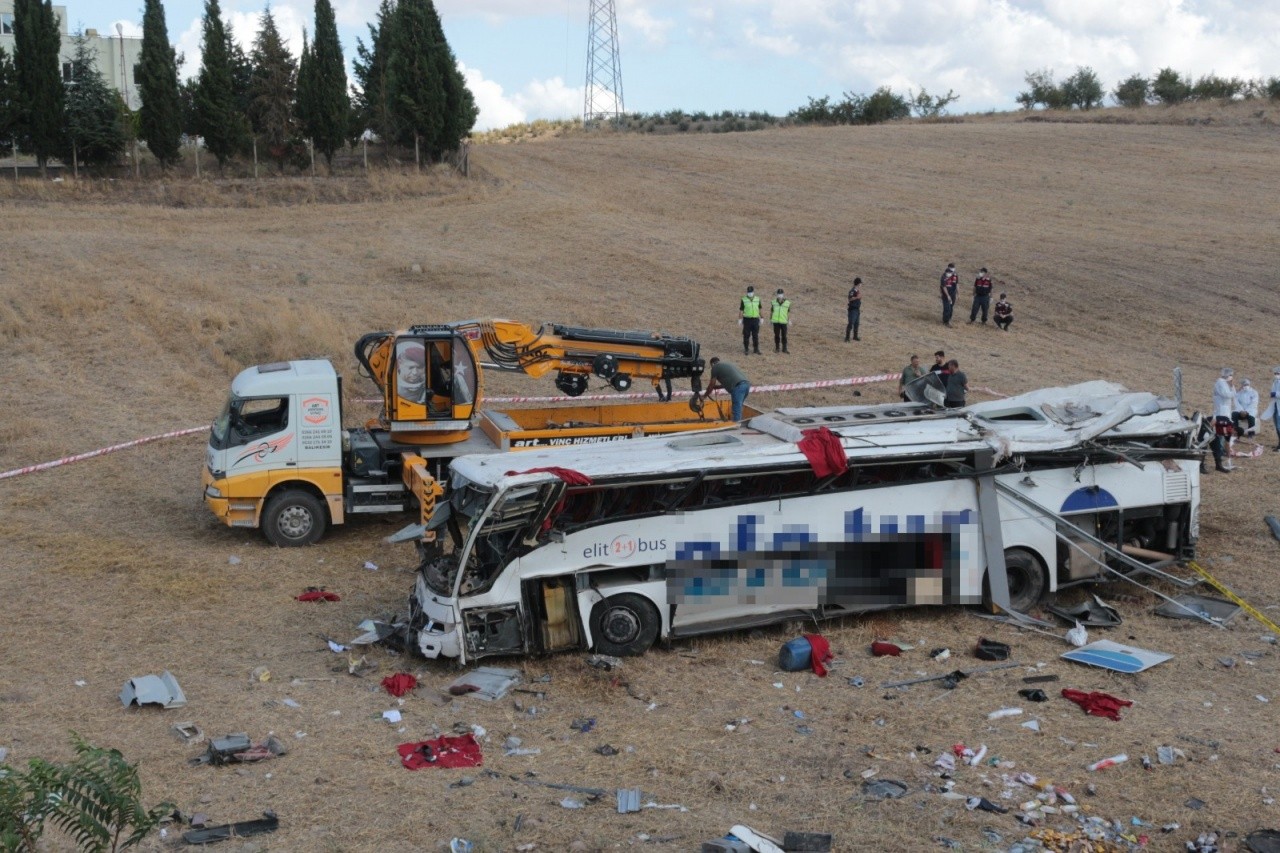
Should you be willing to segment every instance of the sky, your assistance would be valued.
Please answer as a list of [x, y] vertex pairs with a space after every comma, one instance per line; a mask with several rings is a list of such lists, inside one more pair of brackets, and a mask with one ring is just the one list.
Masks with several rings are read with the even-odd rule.
[[[1014, 109], [1027, 72], [1048, 68], [1060, 81], [1084, 65], [1092, 68], [1108, 91], [1133, 73], [1150, 77], [1166, 66], [1194, 79], [1207, 74], [1250, 79], [1280, 76], [1280, 0], [616, 0], [623, 101], [627, 112], [762, 111], [781, 116], [815, 98], [871, 93], [884, 85], [905, 96], [923, 90], [934, 96], [955, 93], [951, 114]], [[582, 116], [591, 0], [434, 0], [447, 36], [480, 109], [477, 130], [498, 128], [525, 121]], [[54, 0], [67, 8], [70, 28], [91, 27], [110, 34], [120, 22], [126, 35], [141, 35], [141, 0]], [[170, 39], [186, 57], [185, 76], [199, 69], [201, 0], [163, 0]], [[374, 21], [378, 0], [333, 0], [344, 54], [350, 66], [358, 37], [369, 43], [367, 24]], [[304, 30], [313, 31], [313, 0], [272, 0], [271, 13], [297, 55]], [[220, 0], [224, 16], [247, 51], [258, 28], [264, 0]]]

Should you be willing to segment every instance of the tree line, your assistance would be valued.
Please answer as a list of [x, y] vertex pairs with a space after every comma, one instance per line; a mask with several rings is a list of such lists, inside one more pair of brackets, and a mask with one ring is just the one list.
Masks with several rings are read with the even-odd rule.
[[[1225, 78], [1211, 73], [1195, 79], [1166, 66], [1150, 78], [1136, 73], [1117, 84], [1110, 94], [1116, 105], [1133, 108], [1155, 104], [1170, 105], [1190, 101], [1228, 100], [1262, 98], [1280, 101], [1280, 77], [1261, 79]], [[1016, 100], [1025, 110], [1042, 106], [1049, 109], [1077, 109], [1087, 110], [1102, 106], [1106, 92], [1098, 76], [1091, 68], [1084, 65], [1059, 83], [1055, 82], [1053, 70], [1046, 69], [1027, 72], [1024, 79], [1029, 89], [1018, 94]]]
[[188, 82], [178, 79], [184, 60], [169, 43], [162, 0], [144, 0], [141, 54], [134, 71], [141, 108], [133, 113], [97, 70], [95, 50], [82, 33], [74, 35], [75, 54], [69, 79], [64, 81], [60, 65], [61, 36], [51, 0], [15, 0], [13, 58], [0, 49], [0, 152], [9, 153], [15, 140], [20, 150], [34, 155], [43, 174], [50, 158], [94, 166], [116, 164], [132, 139], [141, 139], [164, 170], [179, 162], [184, 137], [199, 137], [220, 165], [259, 150], [280, 169], [306, 155], [308, 141], [332, 165], [334, 153], [368, 133], [387, 143], [413, 147], [421, 156], [434, 160], [458, 146], [472, 128], [479, 112], [448, 44], [432, 0], [382, 0], [375, 24], [369, 25], [369, 46], [358, 39], [354, 86], [349, 86], [331, 0], [315, 0], [313, 36], [304, 31], [301, 55], [293, 57], [267, 5], [250, 51], [245, 52], [224, 20], [218, 0], [204, 0], [201, 67]]

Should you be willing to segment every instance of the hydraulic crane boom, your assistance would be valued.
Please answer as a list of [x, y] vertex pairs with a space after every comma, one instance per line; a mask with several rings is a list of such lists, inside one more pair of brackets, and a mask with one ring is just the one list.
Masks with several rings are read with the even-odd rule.
[[535, 378], [556, 371], [555, 386], [568, 396], [579, 396], [587, 390], [589, 376], [599, 376], [620, 393], [629, 390], [637, 378], [650, 379], [661, 400], [671, 399], [673, 379], [689, 378], [695, 394], [700, 391], [704, 364], [698, 343], [688, 338], [644, 331], [597, 330], [549, 323], [537, 329], [519, 322], [496, 319], [413, 326], [403, 332], [375, 332], [362, 336], [354, 352], [365, 373], [379, 386], [384, 398], [382, 421], [401, 442], [413, 444], [449, 443], [465, 440], [478, 413], [484, 369], [524, 373]]

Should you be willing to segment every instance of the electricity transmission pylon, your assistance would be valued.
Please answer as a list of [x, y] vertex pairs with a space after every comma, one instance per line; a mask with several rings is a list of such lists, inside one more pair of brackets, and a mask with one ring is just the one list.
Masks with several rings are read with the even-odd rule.
[[625, 114], [618, 42], [615, 4], [614, 0], [590, 0], [590, 11], [583, 121], [587, 127], [600, 120], [619, 120]]

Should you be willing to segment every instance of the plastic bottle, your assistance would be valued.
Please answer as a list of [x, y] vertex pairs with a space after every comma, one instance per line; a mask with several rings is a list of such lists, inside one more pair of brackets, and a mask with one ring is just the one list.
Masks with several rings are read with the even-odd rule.
[[1088, 771], [1097, 771], [1126, 762], [1129, 757], [1125, 754], [1120, 754], [1103, 759], [1088, 766]]

